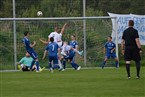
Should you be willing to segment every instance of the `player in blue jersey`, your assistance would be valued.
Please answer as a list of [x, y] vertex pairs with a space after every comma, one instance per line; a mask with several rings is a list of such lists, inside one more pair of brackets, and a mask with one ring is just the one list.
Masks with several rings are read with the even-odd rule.
[[[71, 46], [67, 44], [69, 43], [65, 42], [64, 41], [65, 48], [64, 48], [66, 55], [66, 57], [64, 54], [63, 58], [62, 56], [63, 62], [64, 67], [66, 63], [66, 61], [69, 61], [72, 66], [75, 70], [79, 70], [82, 68], [77, 64], [75, 63], [73, 59], [74, 59], [75, 55], [75, 51], [76, 52], [81, 55], [82, 55], [83, 51], [81, 52], [78, 51]], [[63, 68], [65, 69], [65, 67]], [[64, 64], [64, 62], [65, 62], [65, 63]]]
[[70, 41], [69, 45], [78, 50], [78, 43], [75, 39], [75, 35], [72, 35], [71, 38], [72, 41]]
[[[59, 68], [58, 63], [59, 65], [58, 60], [58, 55], [60, 55], [60, 49], [57, 43], [53, 41], [55, 40], [54, 39], [52, 36], [50, 39], [50, 42], [47, 46], [44, 52], [43, 58], [41, 59], [44, 59], [47, 53], [48, 52], [49, 52], [48, 56], [49, 62], [49, 68], [52, 73], [53, 71], [53, 69], [56, 68], [57, 65]], [[52, 61], [54, 65], [53, 67], [52, 65]]]
[[36, 66], [36, 72], [39, 72], [39, 65], [38, 56], [36, 52], [35, 52], [33, 48], [36, 44], [36, 43], [34, 40], [33, 43], [30, 42], [28, 38], [29, 38], [29, 33], [27, 30], [25, 33], [24, 31], [24, 36], [23, 40], [22, 40], [25, 46], [26, 50], [34, 60], [32, 62], [30, 68], [31, 71], [34, 64], [35, 62]]
[[[75, 35], [71, 35], [71, 41], [69, 43], [70, 46], [75, 49], [78, 50], [78, 43], [75, 38]], [[66, 66], [66, 61], [64, 59], [63, 63], [63, 67], [65, 70]], [[75, 61], [75, 56], [74, 54], [73, 61]]]
[[115, 50], [116, 46], [114, 42], [112, 42], [112, 38], [110, 35], [108, 38], [108, 41], [105, 43], [104, 50], [105, 55], [106, 53], [105, 58], [102, 65], [102, 69], [103, 69], [105, 65], [107, 60], [111, 57], [114, 59], [115, 59], [116, 63], [115, 64], [117, 69], [118, 67], [118, 59], [116, 55]]

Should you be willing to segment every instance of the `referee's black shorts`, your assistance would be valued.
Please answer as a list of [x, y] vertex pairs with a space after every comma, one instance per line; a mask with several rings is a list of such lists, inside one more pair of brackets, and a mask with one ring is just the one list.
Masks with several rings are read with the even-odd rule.
[[125, 47], [125, 52], [124, 57], [125, 61], [129, 61], [133, 60], [137, 62], [141, 60], [140, 53], [138, 48], [133, 46], [129, 46]]

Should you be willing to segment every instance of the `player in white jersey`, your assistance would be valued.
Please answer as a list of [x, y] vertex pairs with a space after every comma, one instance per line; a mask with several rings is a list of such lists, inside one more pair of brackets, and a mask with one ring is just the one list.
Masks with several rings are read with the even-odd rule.
[[[56, 31], [50, 33], [50, 35], [48, 37], [48, 41], [45, 41], [41, 39], [39, 39], [41, 42], [47, 45], [49, 42], [51, 37], [55, 38], [54, 39], [54, 42], [56, 42], [60, 48], [61, 47], [63, 46], [62, 35], [63, 34], [66, 27], [67, 23], [65, 23], [62, 28], [60, 32], [60, 29], [57, 27], [56, 26], [54, 30]], [[60, 69], [62, 69], [63, 68], [60, 60], [58, 60]], [[63, 56], [64, 55], [66, 54], [62, 52]], [[63, 49], [65, 48], [61, 48]], [[61, 50], [63, 51], [65, 50]]]
[[60, 32], [60, 29], [57, 27], [56, 26], [53, 33], [52, 31], [48, 37], [48, 41], [45, 41], [41, 39], [39, 39], [41, 42], [47, 45], [48, 44], [50, 40], [49, 41], [50, 37], [53, 37], [54, 38], [54, 42], [56, 42], [59, 46], [60, 48], [63, 44], [62, 40], [62, 36], [66, 27], [67, 23], [65, 23], [62, 28]]
[[[54, 42], [56, 42], [60, 48], [63, 44], [62, 39], [62, 35], [64, 31], [60, 33], [59, 33], [55, 31], [56, 32], [52, 32], [48, 37], [49, 40], [52, 36], [54, 38]], [[56, 29], [57, 29], [57, 28], [56, 27]]]

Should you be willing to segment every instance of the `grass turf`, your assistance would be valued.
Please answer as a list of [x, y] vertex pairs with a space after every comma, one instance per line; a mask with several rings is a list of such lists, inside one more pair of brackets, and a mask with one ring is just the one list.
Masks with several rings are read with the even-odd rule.
[[50, 71], [44, 71], [39, 73], [33, 72], [0, 72], [0, 97], [145, 97], [145, 72], [144, 74], [145, 67], [142, 67], [141, 74], [141, 79], [135, 79], [136, 75], [136, 72], [135, 67], [131, 67], [131, 79], [128, 80], [126, 77], [126, 72], [124, 67], [122, 67], [117, 70], [115, 68], [109, 69], [106, 68], [102, 70], [100, 69], [89, 69], [77, 71], [72, 70], [68, 70], [63, 72], [56, 71], [53, 73], [48, 72]]

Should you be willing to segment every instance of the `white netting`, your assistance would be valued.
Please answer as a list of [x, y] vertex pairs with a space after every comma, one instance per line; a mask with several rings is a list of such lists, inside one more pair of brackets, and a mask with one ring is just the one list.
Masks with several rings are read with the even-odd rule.
[[[24, 31], [28, 31], [31, 33], [30, 40], [32, 41], [36, 40], [37, 44], [34, 48], [38, 54], [39, 56], [40, 64], [43, 65], [47, 66], [48, 61], [47, 59], [43, 61], [41, 60], [45, 47], [46, 46], [39, 41], [40, 38], [46, 40], [47, 40], [49, 34], [53, 31], [55, 26], [59, 26], [61, 29], [64, 23], [68, 23], [68, 25], [65, 30], [65, 32], [63, 36], [63, 41], [71, 41], [70, 35], [75, 35], [77, 40], [79, 44], [79, 50], [84, 50], [84, 35], [83, 18], [77, 19], [78, 18], [72, 19], [73, 18], [63, 19], [37, 19], [30, 19], [28, 20], [19, 18], [18, 21], [16, 18], [16, 36], [17, 44], [16, 42], [17, 54], [17, 61], [18, 61], [23, 57], [25, 56], [25, 48], [24, 48], [22, 43], [23, 33]], [[107, 41], [107, 37], [111, 35], [112, 31], [112, 27], [111, 20], [110, 18], [86, 18], [86, 29], [85, 27], [86, 33], [86, 53], [86, 62], [87, 62], [86, 66], [88, 67], [99, 67], [103, 60], [105, 55], [103, 52], [103, 47], [106, 41]], [[1, 67], [0, 69], [14, 69], [14, 47], [13, 42], [14, 44], [13, 31], [13, 22], [9, 18], [9, 22], [8, 20], [1, 20], [0, 23], [1, 28], [0, 29], [0, 42], [1, 52], [0, 59]], [[76, 58], [76, 63], [77, 63], [82, 66], [85, 66], [84, 63], [84, 57], [77, 55]], [[111, 60], [105, 65], [109, 66], [113, 66], [113, 61]]]

